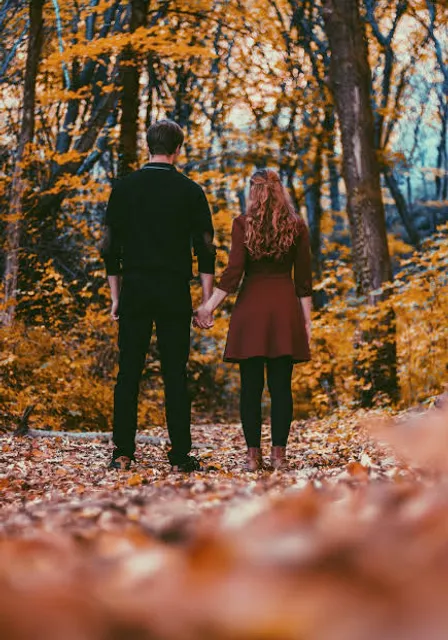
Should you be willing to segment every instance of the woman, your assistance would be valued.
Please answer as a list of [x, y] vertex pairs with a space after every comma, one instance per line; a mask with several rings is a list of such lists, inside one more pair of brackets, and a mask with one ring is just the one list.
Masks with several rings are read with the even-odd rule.
[[[229, 293], [235, 292], [244, 273], [245, 277], [231, 318], [224, 360], [239, 363], [241, 378], [241, 419], [248, 449], [246, 469], [252, 471], [262, 469], [261, 438], [262, 414], [261, 402], [264, 385], [264, 373], [266, 364], [268, 386], [271, 397], [271, 423], [272, 437], [271, 466], [275, 469], [286, 467], [286, 446], [292, 419], [293, 406], [291, 384], [294, 363], [308, 361], [310, 357], [309, 344], [311, 325], [311, 269], [308, 231], [304, 222], [295, 212], [288, 195], [275, 171], [264, 169], [256, 172], [251, 179], [248, 205], [246, 215], [235, 218], [232, 230], [232, 244], [228, 265], [210, 299], [197, 310], [196, 321], [202, 327], [210, 326], [212, 313]], [[294, 280], [290, 277], [294, 266]]]

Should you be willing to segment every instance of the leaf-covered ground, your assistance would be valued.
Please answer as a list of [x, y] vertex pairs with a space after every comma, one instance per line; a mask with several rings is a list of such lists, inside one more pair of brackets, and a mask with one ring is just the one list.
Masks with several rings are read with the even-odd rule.
[[[0, 534], [0, 638], [16, 640], [193, 639], [357, 640], [414, 638], [445, 639], [448, 622], [448, 490], [444, 479], [448, 466], [448, 414], [436, 408], [425, 414], [390, 423], [380, 414], [340, 413], [326, 419], [295, 423], [289, 445], [290, 471], [249, 473], [241, 472], [244, 456], [243, 438], [238, 425], [198, 425], [193, 430], [205, 471], [187, 476], [169, 472], [163, 442], [139, 444], [137, 462], [128, 473], [107, 470], [111, 446], [103, 441], [60, 437], [18, 438], [4, 434], [0, 441], [1, 489]], [[150, 437], [165, 438], [164, 430], [151, 430]], [[269, 432], [266, 428], [264, 450], [269, 452]]]
[[[379, 477], [392, 478], [405, 472], [390, 455], [384, 456], [368, 440], [363, 426], [364, 416], [354, 413], [321, 421], [313, 420], [293, 425], [288, 449], [290, 470], [286, 472], [246, 473], [242, 471], [245, 449], [240, 425], [205, 425], [193, 427], [193, 439], [200, 447], [195, 453], [202, 461], [204, 472], [188, 475], [172, 473], [166, 459], [166, 432], [160, 427], [146, 433], [162, 443], [138, 443], [137, 461], [129, 472], [119, 472], [106, 469], [111, 455], [111, 444], [99, 438], [95, 440], [64, 437], [17, 438], [11, 435], [2, 437], [0, 465], [3, 471], [0, 483], [3, 504], [0, 526], [6, 534], [13, 535], [39, 528], [50, 531], [62, 527], [70, 532], [86, 529], [126, 525], [127, 517], [132, 522], [141, 522], [151, 530], [158, 529], [161, 516], [163, 521], [173, 513], [196, 515], [204, 511], [221, 511], [236, 499], [279, 494], [286, 488], [301, 488], [309, 481], [318, 483], [324, 479], [333, 482]], [[265, 427], [263, 448], [267, 462], [269, 453], [269, 427]], [[113, 511], [105, 513], [108, 503]]]

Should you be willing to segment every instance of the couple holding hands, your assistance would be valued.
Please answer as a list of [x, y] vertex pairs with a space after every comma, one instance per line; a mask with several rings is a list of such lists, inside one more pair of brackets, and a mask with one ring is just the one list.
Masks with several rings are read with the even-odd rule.
[[275, 469], [286, 468], [286, 448], [293, 412], [291, 383], [294, 363], [308, 361], [311, 324], [311, 262], [307, 227], [294, 208], [277, 174], [269, 169], [259, 169], [251, 177], [247, 211], [233, 221], [231, 248], [227, 266], [214, 290], [215, 252], [211, 213], [202, 188], [177, 170], [175, 164], [184, 140], [183, 130], [173, 121], [163, 120], [151, 125], [147, 134], [150, 162], [119, 181], [113, 187], [106, 212], [104, 241], [102, 252], [112, 296], [111, 316], [119, 322], [119, 370], [114, 393], [113, 452], [110, 468], [129, 469], [134, 457], [139, 385], [154, 325], [156, 333], [165, 393], [166, 420], [171, 443], [168, 458], [173, 470], [187, 472], [200, 470], [200, 463], [191, 453], [191, 404], [188, 389], [187, 366], [190, 353], [192, 246], [198, 260], [203, 302], [194, 313], [194, 325], [207, 330], [213, 323], [213, 313], [228, 295], [237, 291], [243, 279], [231, 317], [224, 360], [239, 363], [241, 378], [240, 410], [247, 451], [245, 470], [256, 471], [263, 468], [261, 445], [262, 408], [261, 403], [266, 371], [271, 401], [272, 444], [270, 466]]

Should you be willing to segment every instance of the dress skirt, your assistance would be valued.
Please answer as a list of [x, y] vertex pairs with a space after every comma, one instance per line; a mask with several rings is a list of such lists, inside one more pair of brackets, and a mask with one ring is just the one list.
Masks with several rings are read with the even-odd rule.
[[293, 281], [289, 273], [257, 273], [245, 277], [231, 317], [224, 358], [227, 362], [236, 362], [254, 357], [276, 358], [283, 356], [290, 356], [294, 362], [304, 362], [310, 360], [310, 353], [304, 318], [301, 306], [297, 297]]

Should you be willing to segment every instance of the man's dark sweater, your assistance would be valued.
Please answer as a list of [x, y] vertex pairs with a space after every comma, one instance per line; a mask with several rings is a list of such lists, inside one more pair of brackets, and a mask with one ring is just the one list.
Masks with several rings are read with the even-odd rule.
[[192, 277], [192, 246], [198, 259], [199, 273], [213, 274], [215, 266], [215, 249], [213, 243], [214, 233], [210, 210], [205, 194], [200, 186], [182, 174], [172, 165], [164, 163], [150, 163], [116, 183], [112, 190], [105, 217], [106, 233], [102, 254], [108, 275], [135, 273], [161, 274], [177, 276], [186, 281]]

